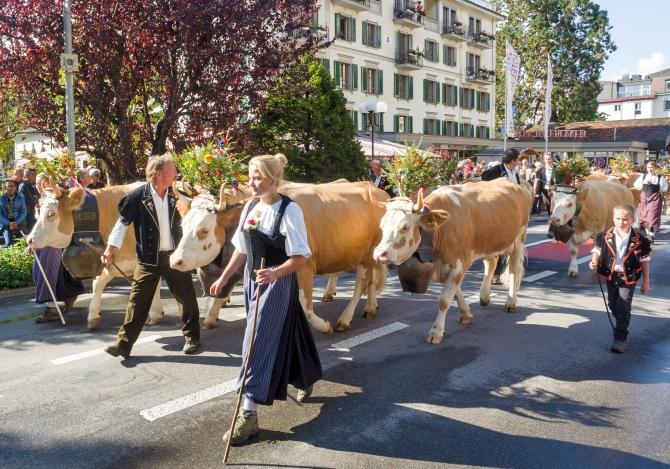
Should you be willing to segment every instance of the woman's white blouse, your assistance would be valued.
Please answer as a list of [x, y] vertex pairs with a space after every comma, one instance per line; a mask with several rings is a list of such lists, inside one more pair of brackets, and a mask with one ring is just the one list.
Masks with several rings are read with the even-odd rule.
[[633, 188], [641, 190], [645, 183], [655, 184], [659, 184], [659, 189], [661, 193], [667, 192], [668, 186], [666, 178], [658, 174], [655, 177], [648, 173], [647, 173], [638, 177], [634, 184]]
[[[285, 244], [285, 249], [288, 256], [300, 255], [308, 258], [312, 255], [308, 244], [306, 227], [302, 210], [296, 202], [290, 202], [286, 208], [279, 229], [280, 233], [286, 237]], [[263, 233], [271, 235], [274, 229], [275, 221], [281, 205], [281, 200], [271, 205], [266, 205], [260, 201], [248, 214], [248, 210], [251, 200], [245, 204], [239, 224], [231, 242], [240, 253], [247, 254], [242, 229], [244, 229], [249, 219], [253, 219], [257, 228]]]

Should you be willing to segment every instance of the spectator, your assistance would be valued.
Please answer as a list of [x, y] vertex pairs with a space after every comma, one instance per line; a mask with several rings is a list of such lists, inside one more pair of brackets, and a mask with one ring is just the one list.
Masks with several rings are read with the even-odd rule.
[[648, 161], [646, 165], [647, 173], [640, 176], [635, 182], [633, 187], [642, 191], [638, 211], [638, 220], [640, 231], [645, 230], [647, 236], [653, 245], [656, 233], [660, 227], [662, 210], [662, 195], [666, 193], [668, 189], [668, 184], [666, 178], [657, 172], [657, 163], [654, 161]]
[[387, 178], [383, 176], [381, 168], [381, 161], [376, 159], [371, 161], [371, 167], [369, 173], [369, 180], [378, 188], [383, 190], [388, 193], [391, 198], [397, 195], [397, 190], [389, 185]]
[[97, 189], [105, 187], [105, 184], [100, 180], [101, 174], [100, 170], [94, 167], [88, 169], [89, 177], [90, 175], [91, 181], [88, 187], [90, 189]]
[[88, 170], [84, 169], [78, 169], [75, 174], [76, 174], [76, 182], [75, 186], [80, 187], [88, 191], [88, 187], [91, 182], [91, 177], [89, 174]]
[[421, 0], [417, 0], [417, 1], [415, 5], [415, 9], [416, 13], [422, 16], [425, 16], [425, 8]]
[[0, 197], [0, 230], [4, 238], [5, 248], [13, 244], [14, 236], [20, 234], [20, 230], [25, 230], [25, 223], [27, 215], [27, 211], [25, 202], [22, 196], [17, 193], [17, 182], [13, 179], [7, 179], [4, 184], [6, 193]]
[[537, 171], [535, 185], [535, 199], [532, 210], [532, 214], [541, 214], [543, 203], [545, 204], [549, 216], [551, 199], [549, 190], [555, 185], [555, 180], [553, 170], [554, 160], [551, 153], [545, 153], [544, 158], [544, 166]]
[[24, 172], [23, 168], [19, 167], [17, 167], [13, 172], [11, 179], [15, 181], [17, 186], [23, 181], [24, 177]]
[[23, 197], [25, 202], [27, 211], [26, 226], [26, 233], [29, 233], [32, 229], [36, 221], [35, 212], [35, 207], [39, 200], [40, 195], [36, 186], [36, 178], [37, 174], [35, 168], [28, 168], [25, 172], [25, 179], [19, 186], [18, 191]]

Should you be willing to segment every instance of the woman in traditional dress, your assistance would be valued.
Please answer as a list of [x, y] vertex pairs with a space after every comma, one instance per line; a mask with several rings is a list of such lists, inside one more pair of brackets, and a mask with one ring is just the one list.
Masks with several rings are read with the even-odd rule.
[[668, 187], [667, 179], [657, 173], [657, 165], [655, 161], [648, 161], [646, 167], [647, 173], [640, 176], [635, 182], [633, 187], [642, 191], [638, 211], [638, 221], [640, 230], [645, 229], [648, 237], [653, 244], [656, 232], [660, 226], [661, 221], [662, 203], [662, 194], [666, 194]]
[[[320, 379], [322, 372], [316, 346], [299, 300], [296, 270], [307, 262], [307, 258], [311, 255], [302, 211], [297, 204], [277, 190], [283, 176], [283, 168], [288, 160], [282, 155], [265, 155], [252, 158], [249, 164], [249, 186], [254, 197], [244, 207], [238, 228], [232, 239], [235, 250], [225, 270], [209, 290], [213, 296], [226, 285], [232, 275], [245, 263], [244, 287], [247, 322], [243, 346], [243, 364], [246, 359], [251, 343], [256, 296], [254, 292], [259, 291], [259, 304], [256, 334], [244, 389], [244, 400], [233, 431], [231, 444], [240, 444], [260, 433], [256, 410], [258, 404], [271, 405], [275, 399], [286, 400], [288, 383], [301, 390], [298, 396], [300, 402], [311, 395], [313, 383]], [[261, 257], [265, 259], [265, 269], [260, 269]], [[227, 431], [223, 439], [225, 444], [230, 436]], [[241, 381], [244, 365], [239, 375]]]

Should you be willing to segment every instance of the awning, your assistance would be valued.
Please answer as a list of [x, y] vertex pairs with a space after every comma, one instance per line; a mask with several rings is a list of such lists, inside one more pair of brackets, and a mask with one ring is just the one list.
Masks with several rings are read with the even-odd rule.
[[[390, 158], [405, 152], [406, 146], [402, 144], [381, 139], [374, 138], [374, 158]], [[370, 137], [358, 135], [354, 138], [360, 143], [366, 158], [372, 158], [372, 141]], [[417, 150], [422, 155], [424, 154], [424, 150]]]

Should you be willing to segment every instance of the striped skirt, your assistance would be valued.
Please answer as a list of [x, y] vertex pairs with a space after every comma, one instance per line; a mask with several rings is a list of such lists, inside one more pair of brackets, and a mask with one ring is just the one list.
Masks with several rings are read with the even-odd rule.
[[[282, 277], [261, 289], [254, 347], [249, 366], [244, 392], [246, 396], [258, 404], [271, 405], [275, 399], [286, 400], [288, 383], [300, 389], [305, 389], [322, 377], [322, 371], [316, 346], [299, 300], [297, 277], [294, 273]], [[243, 363], [246, 359], [252, 333], [255, 302], [256, 283], [245, 270], [244, 282], [247, 323], [243, 346]], [[243, 365], [238, 382], [242, 379]]]
[[62, 249], [51, 247], [45, 247], [35, 250], [35, 255], [39, 260], [46, 275], [46, 281], [37, 264], [37, 260], [33, 260], [32, 273], [36, 288], [35, 302], [41, 304], [53, 300], [46, 283], [48, 282], [56, 295], [58, 279], [62, 256]]

